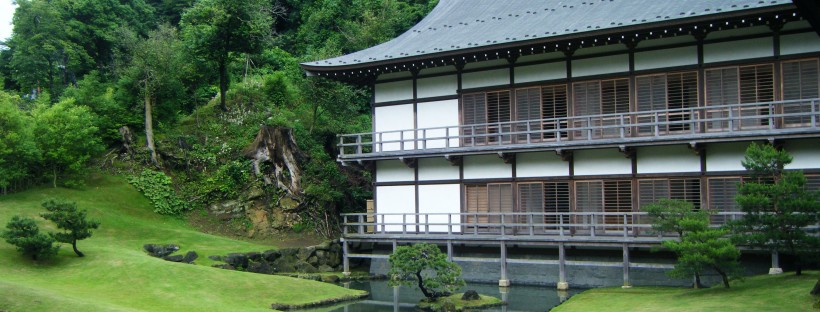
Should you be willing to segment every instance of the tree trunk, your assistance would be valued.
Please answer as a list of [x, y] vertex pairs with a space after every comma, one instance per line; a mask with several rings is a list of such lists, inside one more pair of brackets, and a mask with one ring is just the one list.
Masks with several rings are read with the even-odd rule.
[[149, 150], [151, 154], [151, 161], [155, 166], [159, 167], [156, 150], [154, 142], [153, 126], [152, 117], [152, 104], [151, 95], [148, 90], [147, 81], [146, 83], [144, 103], [145, 101], [145, 123], [146, 143]]
[[80, 257], [84, 257], [84, 254], [80, 251], [77, 248], [77, 241], [75, 238], [72, 243], [72, 246], [75, 253]]
[[419, 289], [420, 289], [426, 298], [430, 299], [434, 299], [434, 295], [428, 291], [425, 287], [423, 283], [423, 279], [421, 275], [421, 271], [417, 271], [416, 274]]
[[56, 166], [53, 166], [53, 188], [56, 188], [57, 186], [56, 182], [57, 180], [57, 170]]
[[694, 288], [697, 289], [704, 288], [702, 287], [701, 278], [699, 272], [695, 272], [694, 275]]
[[[303, 192], [301, 185], [301, 170], [299, 166], [299, 160], [304, 157], [298, 148], [292, 130], [287, 128], [276, 128], [268, 126], [262, 126], [259, 131], [253, 143], [244, 149], [245, 157], [252, 159], [254, 172], [258, 177], [262, 177], [266, 184], [275, 184], [278, 188], [286, 190], [288, 194], [293, 198], [300, 198]], [[272, 166], [268, 167], [273, 169], [272, 179], [262, 171], [264, 162], [269, 162]]]
[[725, 288], [730, 288], [729, 280], [728, 277], [727, 273], [720, 269], [720, 268], [716, 266], [712, 267], [720, 274]]
[[225, 58], [219, 61], [219, 69], [220, 91], [220, 106], [223, 111], [227, 111], [226, 99], [225, 96], [228, 84], [227, 67], [226, 69], [227, 56]]

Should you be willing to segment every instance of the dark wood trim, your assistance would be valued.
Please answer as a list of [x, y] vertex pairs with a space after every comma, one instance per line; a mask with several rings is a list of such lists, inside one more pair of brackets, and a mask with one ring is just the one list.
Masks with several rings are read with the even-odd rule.
[[409, 104], [413, 104], [415, 100], [411, 99], [403, 100], [391, 101], [375, 103], [375, 101], [372, 106], [378, 107], [391, 106], [402, 105]]
[[433, 97], [421, 97], [417, 98], [417, 102], [420, 103], [432, 102], [439, 101], [449, 100], [458, 99], [460, 95], [456, 94], [452, 94], [454, 95], [439, 96]]

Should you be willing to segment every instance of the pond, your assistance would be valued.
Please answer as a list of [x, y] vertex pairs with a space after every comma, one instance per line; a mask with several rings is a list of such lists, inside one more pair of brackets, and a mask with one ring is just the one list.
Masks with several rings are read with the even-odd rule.
[[[572, 295], [583, 291], [583, 289], [572, 289], [568, 291], [557, 291], [554, 286], [536, 286], [514, 285], [510, 287], [503, 288], [490, 284], [471, 283], [463, 287], [458, 291], [475, 290], [481, 294], [494, 296], [507, 301], [507, 305], [484, 310], [482, 311], [503, 311], [507, 312], [520, 311], [546, 311], [566, 300]], [[397, 287], [388, 286], [387, 281], [381, 280], [379, 281], [371, 281], [351, 282], [342, 285], [350, 288], [364, 290], [370, 292], [371, 296], [365, 300], [352, 302], [313, 311], [355, 312], [386, 311], [416, 311], [415, 304], [424, 296], [417, 287], [409, 287], [405, 286]]]

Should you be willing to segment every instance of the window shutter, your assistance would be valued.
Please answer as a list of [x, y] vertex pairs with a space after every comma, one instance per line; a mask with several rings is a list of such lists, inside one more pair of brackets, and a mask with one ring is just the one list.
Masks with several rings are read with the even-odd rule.
[[639, 181], [639, 207], [641, 208], [658, 202], [659, 199], [670, 198], [669, 185], [669, 181], [666, 179], [648, 179]]
[[[783, 62], [782, 67], [782, 86], [783, 100], [789, 100], [812, 99], [820, 97], [820, 72], [817, 58], [810, 60], [804, 60], [787, 62]], [[811, 112], [811, 107], [812, 103], [809, 101], [802, 102], [783, 104], [783, 114], [798, 114]], [[793, 126], [801, 127], [809, 125], [811, 118], [803, 116], [785, 116], [783, 122], [786, 127]]]
[[468, 224], [468, 225], [476, 223], [487, 223], [487, 215], [479, 216], [470, 215], [470, 213], [474, 213], [483, 214], [489, 212], [488, 190], [486, 185], [465, 185], [465, 192], [466, 196], [465, 205], [465, 212], [469, 214], [465, 216], [464, 222]]
[[[597, 115], [601, 114], [601, 94], [600, 90], [601, 86], [599, 81], [592, 81], [590, 82], [577, 83], [573, 84], [573, 116], [582, 116]], [[579, 118], [574, 120], [572, 127], [588, 127], [600, 124], [596, 119], [589, 120]], [[588, 131], [574, 131], [572, 136], [576, 139], [587, 139]], [[597, 133], [592, 136], [596, 137]]]
[[[487, 131], [488, 134], [499, 133], [507, 133], [511, 132], [511, 128], [510, 124], [500, 125], [496, 123], [503, 123], [510, 122], [512, 114], [511, 114], [510, 91], [500, 91], [496, 92], [487, 92], [487, 123], [489, 123]], [[488, 142], [498, 142], [500, 136], [488, 136]], [[510, 136], [504, 136], [500, 138], [506, 142], [510, 140]]]
[[[651, 76], [636, 77], [636, 100], [637, 110], [640, 112], [663, 110], [667, 109], [667, 79], [666, 75], [655, 75]], [[656, 121], [656, 114], [651, 113], [644, 115], [638, 114], [638, 123], [646, 124], [666, 121], [666, 116], [658, 113]], [[642, 126], [637, 130], [642, 134], [654, 134], [654, 127], [650, 126]]]
[[[520, 89], [516, 90], [516, 121], [520, 121], [516, 125], [516, 132], [521, 132], [525, 133], [530, 132], [530, 142], [538, 142], [541, 138], [541, 134], [537, 132], [541, 130], [541, 122], [528, 122], [531, 121], [537, 121], [542, 119], [541, 104], [541, 95], [540, 88], [536, 87], [534, 88]], [[519, 134], [516, 141], [523, 143], [527, 143], [527, 134]]]
[[[739, 104], [738, 70], [735, 66], [731, 68], [714, 69], [705, 71], [706, 99], [706, 106], [717, 106], [735, 104]], [[724, 108], [708, 109], [706, 113], [706, 119], [728, 118], [728, 109]], [[707, 123], [707, 130], [713, 130], [722, 131], [728, 128], [728, 121], [712, 121]]]
[[693, 204], [694, 209], [700, 209], [701, 205], [700, 190], [700, 178], [691, 178], [689, 179], [669, 179], [669, 198], [683, 200], [687, 201]]
[[[604, 212], [632, 212], [632, 183], [628, 180], [617, 180], [615, 181], [604, 181], [603, 185], [604, 189], [604, 203], [603, 201]], [[625, 218], [621, 216], [606, 216], [604, 219], [607, 224], [623, 224]], [[627, 222], [631, 223], [631, 218], [627, 218]]]
[[[567, 89], [566, 85], [554, 85], [552, 86], [546, 86], [541, 88], [542, 108], [542, 119], [547, 119], [564, 118], [568, 117], [568, 108]], [[560, 126], [561, 129], [565, 129], [569, 127], [564, 119], [563, 121], [546, 121], [543, 125], [543, 129], [548, 130], [552, 130], [556, 129]], [[556, 135], [552, 133], [544, 133], [544, 139], [555, 139]], [[566, 137], [566, 133], [562, 131], [562, 136]]]
[[774, 100], [774, 91], [773, 68], [772, 64], [763, 65], [743, 66], [739, 68], [740, 98], [740, 103], [747, 103], [770, 102]]
[[[667, 75], [667, 109], [673, 110], [682, 109], [694, 108], [698, 107], [698, 81], [696, 72], [685, 72], [681, 73], [676, 73]], [[668, 131], [687, 131], [691, 129], [690, 124], [681, 122], [690, 120], [692, 116], [688, 111], [677, 111], [669, 113], [667, 119], [674, 124], [669, 124]]]
[[539, 182], [539, 183], [518, 183], [519, 205], [517, 208], [517, 212], [524, 212], [539, 213], [544, 212], [543, 191], [544, 193], [543, 184]]
[[[551, 213], [562, 213], [570, 211], [570, 195], [569, 182], [545, 182], [543, 185], [543, 192], [544, 212]], [[559, 224], [559, 219], [555, 216], [547, 216], [544, 221], [546, 223]], [[569, 224], [569, 216], [564, 216], [563, 224]]]
[[601, 107], [600, 111], [602, 114], [629, 113], [629, 79], [615, 79], [613, 80], [609, 80], [601, 81]]
[[[707, 180], [708, 192], [708, 208], [715, 212], [736, 212], [741, 210], [734, 199], [738, 192], [738, 185], [741, 181], [741, 178], [737, 177], [727, 177], [723, 178], [711, 178]], [[713, 215], [712, 220], [713, 224], [721, 224], [731, 219], [726, 216]]]
[[[464, 125], [468, 125], [487, 124], [485, 93], [476, 93], [474, 94], [465, 94], [462, 98], [462, 119]], [[486, 134], [486, 130], [483, 126], [479, 127], [462, 127], [462, 135], [466, 136]], [[470, 146], [474, 144], [480, 145], [486, 142], [486, 137], [477, 137], [473, 138], [464, 138], [463, 146]]]

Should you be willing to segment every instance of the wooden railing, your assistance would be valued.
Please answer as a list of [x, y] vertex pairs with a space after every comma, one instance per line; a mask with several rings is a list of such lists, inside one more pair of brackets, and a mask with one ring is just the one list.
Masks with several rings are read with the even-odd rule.
[[659, 138], [678, 139], [701, 139], [749, 135], [757, 133], [772, 135], [817, 131], [820, 118], [820, 99], [797, 100], [716, 106], [569, 117], [561, 118], [413, 129], [339, 135], [339, 158], [343, 160], [372, 156], [467, 151], [478, 149], [495, 149], [512, 145], [531, 146], [562, 146], [585, 145], [603, 142], [612, 143], [655, 140]]
[[[652, 230], [651, 221], [646, 212], [613, 213], [601, 212], [568, 212], [564, 213], [354, 213], [342, 214], [343, 237], [401, 237], [405, 238], [416, 237], [454, 237], [468, 239], [472, 237], [488, 237], [537, 240], [542, 239], [559, 239], [569, 241], [579, 241], [600, 238], [640, 238], [645, 242], [659, 241], [673, 237], [674, 233], [660, 233]], [[717, 212], [712, 215], [712, 227], [718, 227], [731, 220], [738, 220], [744, 216], [744, 212]], [[816, 225], [810, 228], [820, 228]]]

